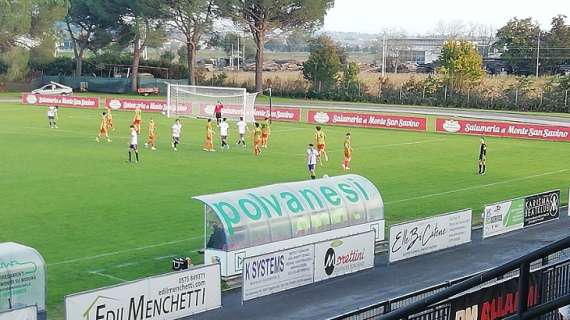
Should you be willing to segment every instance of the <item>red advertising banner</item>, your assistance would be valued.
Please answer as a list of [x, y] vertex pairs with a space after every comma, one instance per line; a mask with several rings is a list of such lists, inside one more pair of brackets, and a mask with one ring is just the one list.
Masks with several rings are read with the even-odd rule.
[[469, 120], [462, 120], [444, 119], [438, 118], [436, 121], [436, 131], [439, 132], [461, 134], [486, 136], [507, 137], [515, 138], [536, 139], [552, 141], [565, 141], [570, 142], [570, 127], [533, 124], [526, 124], [491, 121]]
[[139, 109], [143, 111], [150, 112], [160, 112], [166, 109], [166, 101], [152, 100], [128, 99], [121, 99], [107, 98], [105, 102], [105, 107], [114, 110], [134, 110]]
[[[167, 102], [164, 100], [133, 99], [111, 98], [107, 98], [105, 102], [105, 107], [114, 110], [122, 110], [129, 111], [139, 109], [145, 112], [161, 112], [167, 110]], [[177, 113], [191, 114], [191, 104], [178, 104], [177, 107]]]
[[[301, 113], [300, 108], [278, 107], [273, 107], [271, 110], [272, 119], [278, 121], [293, 121], [297, 122], [300, 121]], [[240, 105], [225, 104], [221, 115], [235, 118], [241, 116], [242, 112], [242, 106]], [[256, 119], [260, 119], [269, 118], [269, 106], [255, 106], [254, 111]], [[199, 110], [199, 115], [206, 117], [214, 117], [214, 105], [208, 104], [201, 104]]]
[[26, 105], [47, 106], [71, 107], [74, 108], [99, 108], [99, 99], [95, 98], [74, 96], [47, 95], [26, 93], [22, 93], [21, 98], [21, 103]]
[[310, 123], [336, 125], [353, 126], [371, 128], [383, 128], [409, 130], [422, 131], [427, 131], [427, 120], [426, 118], [391, 115], [375, 114], [370, 114], [351, 112], [338, 112], [316, 111], [312, 110], [308, 112], [308, 122]]
[[[271, 116], [272, 120], [283, 121], [288, 121], [299, 122], [301, 119], [301, 112], [300, 108], [276, 107], [272, 107], [271, 112]], [[260, 119], [265, 118], [269, 118], [270, 110], [269, 106], [255, 106], [255, 117]]]

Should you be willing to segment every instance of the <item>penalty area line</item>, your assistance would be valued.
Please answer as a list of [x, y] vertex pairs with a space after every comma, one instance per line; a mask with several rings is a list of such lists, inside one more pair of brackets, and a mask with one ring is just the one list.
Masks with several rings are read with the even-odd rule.
[[99, 271], [89, 271], [88, 273], [93, 275], [97, 275], [106, 278], [121, 282], [127, 282], [129, 281], [118, 277], [117, 277], [107, 274], [103, 273]]
[[489, 187], [521, 181], [562, 173], [570, 171], [570, 169], [560, 169], [562, 170], [553, 171], [540, 174], [533, 175], [512, 179], [486, 184], [468, 187], [437, 193], [428, 194], [420, 196], [404, 199], [387, 202], [384, 204], [392, 204], [405, 202], [439, 196], [451, 194], [466, 191], [474, 190]]
[[201, 235], [200, 237], [194, 237], [185, 239], [166, 242], [134, 248], [105, 253], [96, 255], [66, 260], [53, 263], [47, 263], [48, 267], [68, 264], [92, 260], [128, 253], [150, 249], [162, 247], [170, 245], [177, 244], [190, 241], [202, 239]]

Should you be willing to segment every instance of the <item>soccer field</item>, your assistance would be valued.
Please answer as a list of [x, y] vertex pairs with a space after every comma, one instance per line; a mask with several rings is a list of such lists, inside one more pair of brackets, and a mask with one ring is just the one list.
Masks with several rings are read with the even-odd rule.
[[[202, 257], [195, 252], [203, 245], [202, 206], [191, 196], [307, 179], [304, 151], [313, 138], [314, 127], [306, 124], [274, 123], [269, 149], [255, 158], [249, 145], [245, 150], [234, 145], [226, 152], [206, 153], [201, 148], [205, 134], [205, 120], [184, 119], [181, 148], [175, 153], [170, 148], [170, 127], [173, 121], [159, 114], [152, 115], [158, 126], [158, 151], [141, 150], [141, 163], [126, 164], [129, 130], [132, 113], [113, 113], [116, 132], [111, 132], [113, 143], [95, 142], [102, 110], [59, 109], [59, 129], [48, 128], [45, 108], [0, 103], [0, 161], [1, 223], [0, 242], [13, 241], [37, 248], [48, 262], [48, 313], [51, 319], [63, 318], [63, 295], [170, 271], [171, 256], [189, 256], [201, 263]], [[483, 204], [557, 188], [562, 188], [563, 202], [567, 202], [567, 188], [570, 184], [570, 145], [565, 143], [493, 138], [488, 138], [488, 173], [484, 176], [476, 175], [479, 137], [340, 127], [326, 127], [330, 161], [317, 168], [318, 176], [342, 174], [342, 145], [345, 132], [352, 132], [354, 150], [352, 172], [368, 178], [379, 188], [385, 202], [385, 215], [389, 224], [472, 207], [477, 224]], [[143, 132], [138, 144], [143, 145], [150, 114], [143, 114]], [[229, 140], [236, 141], [236, 127], [232, 124]]]

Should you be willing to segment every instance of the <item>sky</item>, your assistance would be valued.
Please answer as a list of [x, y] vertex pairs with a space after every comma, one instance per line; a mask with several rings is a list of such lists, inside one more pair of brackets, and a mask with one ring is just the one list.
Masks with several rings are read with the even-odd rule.
[[415, 35], [426, 34], [435, 29], [439, 21], [447, 22], [460, 20], [466, 23], [474, 22], [499, 28], [515, 15], [520, 18], [527, 17], [532, 17], [539, 22], [542, 29], [549, 29], [551, 18], [558, 14], [564, 14], [570, 17], [570, 0], [544, 0], [540, 1], [520, 0], [477, 0], [473, 1], [449, 0], [404, 0], [400, 1], [388, 0], [335, 0], [334, 8], [330, 10], [325, 18], [324, 31], [358, 32], [367, 33], [379, 33], [385, 29], [402, 29], [409, 35]]

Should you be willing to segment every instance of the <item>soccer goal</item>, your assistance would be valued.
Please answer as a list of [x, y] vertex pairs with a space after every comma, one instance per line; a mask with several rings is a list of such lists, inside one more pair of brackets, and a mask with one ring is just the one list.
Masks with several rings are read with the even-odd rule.
[[245, 88], [236, 88], [214, 87], [168, 84], [167, 91], [167, 117], [187, 116], [194, 117], [214, 117], [214, 108], [218, 102], [222, 103], [224, 107], [222, 111], [223, 117], [236, 120], [243, 117], [246, 122], [252, 122], [255, 120], [254, 107], [257, 93], [248, 94]]

